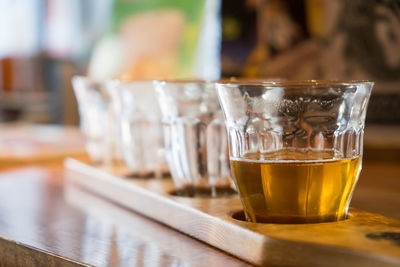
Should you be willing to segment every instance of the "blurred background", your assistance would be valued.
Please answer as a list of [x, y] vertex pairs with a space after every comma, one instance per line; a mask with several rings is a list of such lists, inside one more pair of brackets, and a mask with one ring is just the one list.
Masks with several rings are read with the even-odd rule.
[[213, 79], [232, 76], [253, 78], [322, 79], [368, 79], [376, 82], [367, 117], [367, 125], [396, 126], [400, 124], [400, 2], [396, 0], [202, 0], [195, 1], [157, 0], [0, 0], [0, 106], [0, 122], [19, 121], [38, 123], [65, 124], [77, 125], [79, 121], [76, 102], [71, 85], [71, 76], [76, 75], [89, 75], [96, 79], [120, 78], [125, 79], [181, 78], [200, 78]]

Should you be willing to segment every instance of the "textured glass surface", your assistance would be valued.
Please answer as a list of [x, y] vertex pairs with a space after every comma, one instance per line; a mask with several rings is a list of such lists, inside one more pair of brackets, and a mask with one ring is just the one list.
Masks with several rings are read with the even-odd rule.
[[86, 139], [86, 149], [92, 161], [99, 164], [119, 164], [121, 161], [121, 155], [118, 144], [117, 127], [117, 123], [114, 112], [109, 104], [110, 100], [104, 82], [95, 81], [85, 77], [75, 76], [72, 80], [73, 88], [78, 104], [80, 120], [80, 127]]
[[110, 81], [107, 85], [112, 101], [111, 101], [118, 120], [119, 126], [118, 128], [120, 140], [119, 142], [122, 150], [123, 158], [128, 168], [133, 175], [144, 176], [148, 176], [154, 174], [159, 177], [167, 170], [164, 156], [160, 112], [156, 97], [155, 91], [151, 81], [120, 82], [122, 81]]
[[304, 82], [297, 84], [289, 82], [279, 83], [247, 84], [221, 84], [217, 85], [222, 106], [225, 112], [230, 140], [231, 157], [239, 157], [250, 152], [268, 152], [284, 148], [303, 149], [326, 149], [335, 151], [338, 157], [353, 157], [362, 154], [362, 140], [367, 103], [369, 98], [372, 83], [355, 83]]
[[156, 88], [161, 109], [167, 162], [175, 184], [178, 188], [193, 187], [194, 191], [201, 188], [205, 189], [209, 187], [211, 196], [217, 195], [217, 187], [230, 187], [230, 175], [226, 131], [214, 84], [206, 82], [186, 81], [188, 82], [155, 82]]

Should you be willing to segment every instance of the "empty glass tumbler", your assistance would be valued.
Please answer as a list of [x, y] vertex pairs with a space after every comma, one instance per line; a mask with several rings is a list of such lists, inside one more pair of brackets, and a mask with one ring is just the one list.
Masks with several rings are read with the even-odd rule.
[[123, 158], [128, 168], [133, 176], [152, 176], [161, 177], [164, 173], [168, 173], [168, 168], [165, 161], [160, 113], [155, 91], [153, 87], [152, 81], [133, 81], [127, 82], [116, 80], [112, 80], [107, 85], [109, 94], [110, 94], [113, 108], [118, 120], [119, 126], [118, 128]]
[[346, 219], [349, 205], [361, 168], [364, 127], [367, 106], [373, 83], [364, 81], [334, 82], [326, 81], [282, 82], [249, 83], [231, 82], [217, 84], [218, 95], [225, 115], [229, 146], [232, 174], [242, 202], [246, 219], [252, 222], [293, 223], [304, 223], [334, 221]]
[[204, 196], [215, 197], [232, 193], [229, 164], [226, 131], [214, 83], [202, 81], [155, 81], [159, 103], [161, 108], [166, 158], [174, 183], [177, 188], [177, 194], [187, 196]]
[[80, 120], [80, 128], [86, 140], [86, 149], [91, 160], [96, 164], [108, 165], [108, 166], [121, 164], [122, 158], [120, 148], [118, 144], [117, 121], [114, 113], [110, 106], [110, 99], [106, 89], [105, 82], [94, 80], [88, 77], [78, 76], [74, 76], [72, 82], [74, 91], [78, 104]]

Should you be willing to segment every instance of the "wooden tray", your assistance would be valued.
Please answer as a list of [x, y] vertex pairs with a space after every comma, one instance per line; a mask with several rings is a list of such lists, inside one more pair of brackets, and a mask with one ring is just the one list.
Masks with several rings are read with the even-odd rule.
[[305, 266], [400, 266], [400, 221], [392, 219], [379, 215], [351, 209], [349, 219], [340, 222], [309, 224], [256, 224], [234, 219], [232, 215], [240, 212], [242, 207], [238, 196], [212, 199], [208, 198], [189, 198], [173, 196], [169, 193], [174, 190], [171, 179], [140, 179], [124, 178], [120, 175], [88, 165], [70, 158], [65, 161], [67, 183], [77, 185], [119, 204], [160, 222], [251, 263], [256, 265]]

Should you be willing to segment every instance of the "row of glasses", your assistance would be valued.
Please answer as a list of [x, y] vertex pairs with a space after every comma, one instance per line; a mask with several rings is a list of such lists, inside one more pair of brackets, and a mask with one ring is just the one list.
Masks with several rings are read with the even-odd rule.
[[234, 186], [230, 175], [227, 138], [223, 117], [216, 92], [215, 83], [208, 81], [129, 81], [111, 80], [103, 82], [84, 77], [74, 77], [72, 82], [79, 106], [80, 122], [81, 129], [86, 138], [87, 152], [94, 163], [111, 167], [122, 158], [132, 177], [161, 177], [170, 172], [176, 188], [174, 194], [182, 196], [206, 196], [212, 197], [235, 194]]
[[250, 222], [303, 223], [345, 220], [353, 191], [361, 169], [363, 131], [367, 105], [373, 83], [364, 81], [334, 82], [320, 81], [290, 82], [286, 81], [240, 80], [202, 81], [197, 80], [131, 81], [127, 82], [116, 80], [104, 82], [93, 91], [93, 86], [83, 86], [84, 82], [88, 85], [96, 83], [87, 78], [77, 77], [72, 80], [79, 105], [82, 129], [87, 139], [87, 150], [94, 162], [106, 163], [117, 162], [122, 157], [131, 174], [138, 177], [162, 177], [169, 170], [176, 188], [173, 194], [180, 196], [199, 197], [216, 197], [229, 196], [237, 190], [243, 205], [245, 219]]

